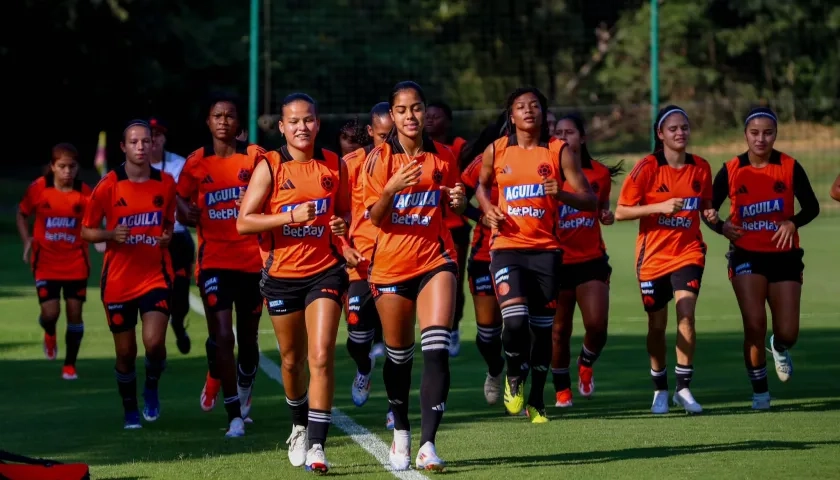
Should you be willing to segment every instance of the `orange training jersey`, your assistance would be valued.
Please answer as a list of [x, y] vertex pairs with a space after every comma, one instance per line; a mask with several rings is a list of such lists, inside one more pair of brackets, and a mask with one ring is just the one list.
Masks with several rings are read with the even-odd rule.
[[[473, 230], [472, 238], [470, 259], [473, 261], [490, 262], [490, 238], [492, 233], [490, 228], [478, 222]], [[474, 190], [478, 187], [480, 171], [482, 166], [483, 155], [478, 155], [468, 166], [462, 174], [461, 179], [465, 186]], [[493, 186], [490, 193], [490, 200], [493, 205], [497, 204], [498, 200], [498, 188]]]
[[349, 281], [366, 280], [370, 260], [378, 230], [371, 222], [369, 212], [365, 206], [364, 199], [363, 168], [367, 157], [374, 148], [371, 144], [344, 157], [348, 173], [348, 181], [351, 191], [351, 209], [352, 215], [349, 236], [351, 244], [359, 251], [366, 261], [359, 264], [356, 268], [348, 269]]
[[201, 212], [196, 228], [198, 240], [198, 249], [196, 267], [196, 277], [201, 270], [222, 269], [253, 273], [259, 272], [262, 267], [259, 245], [253, 236], [241, 235], [237, 232], [236, 225], [239, 209], [236, 205], [240, 187], [247, 187], [258, 157], [266, 152], [260, 147], [237, 141], [236, 153], [229, 157], [222, 158], [215, 155], [212, 146], [200, 148], [187, 157], [186, 163], [179, 177], [177, 188], [178, 195], [185, 199], [194, 199]]
[[[448, 203], [445, 206], [445, 210], [444, 223], [447, 228], [451, 229], [455, 229], [466, 225], [466, 221], [464, 217], [454, 213]], [[452, 153], [455, 160], [455, 164], [460, 171], [460, 166], [458, 163], [462, 149], [466, 144], [466, 140], [460, 137], [455, 137], [450, 141], [453, 143], [445, 145]]]
[[260, 246], [265, 270], [271, 277], [294, 279], [305, 278], [322, 272], [343, 260], [334, 241], [329, 224], [331, 216], [335, 214], [341, 174], [340, 158], [334, 152], [316, 148], [314, 158], [306, 162], [295, 161], [284, 146], [280, 150], [268, 152], [262, 157], [269, 167], [273, 179], [269, 196], [263, 214], [277, 214], [291, 211], [298, 205], [308, 202], [315, 202], [316, 215], [314, 219], [305, 223], [297, 222], [260, 234]]
[[531, 149], [525, 149], [517, 145], [516, 134], [497, 139], [493, 144], [494, 156], [493, 166], [499, 190], [499, 201], [498, 206], [507, 217], [506, 221], [500, 230], [495, 232], [491, 241], [491, 250], [517, 249], [526, 250], [560, 250], [560, 245], [557, 236], [557, 200], [545, 194], [542, 177], [555, 178], [562, 187], [559, 170], [559, 161], [562, 150], [567, 145], [561, 140], [554, 138]]
[[[401, 191], [394, 197], [391, 210], [383, 220], [376, 238], [369, 271], [369, 281], [374, 284], [388, 285], [405, 281], [434, 270], [448, 263], [457, 264], [453, 241], [450, 232], [443, 222], [443, 204], [450, 201], [440, 188], [443, 186], [454, 187], [459, 175], [456, 162], [450, 150], [442, 144], [426, 139], [423, 144], [422, 153], [415, 158], [422, 171], [418, 184]], [[391, 139], [373, 150], [367, 159], [364, 172], [365, 194], [364, 206], [368, 209], [374, 206], [381, 196], [388, 181], [401, 166], [409, 162], [409, 157], [396, 139]]]
[[[794, 215], [794, 171], [797, 161], [782, 152], [773, 151], [768, 164], [762, 168], [756, 168], [751, 165], [748, 156], [744, 154], [729, 161], [725, 165], [728, 176], [730, 207], [730, 222], [743, 229], [743, 236], [734, 242], [735, 246], [746, 250], [760, 252], [780, 252], [772, 238], [778, 229], [778, 224], [791, 219]], [[797, 231], [793, 238], [793, 249], [799, 248], [799, 236]]]
[[687, 265], [704, 266], [706, 249], [700, 229], [702, 202], [711, 200], [712, 192], [711, 171], [708, 162], [698, 156], [687, 154], [684, 167], [680, 169], [671, 168], [661, 151], [640, 160], [625, 179], [618, 201], [618, 205], [629, 206], [656, 204], [674, 198], [682, 198], [684, 202], [683, 210], [673, 215], [655, 214], [640, 219], [636, 248], [636, 268], [638, 281], [647, 281], [657, 279]]
[[83, 215], [91, 194], [91, 188], [76, 179], [70, 192], [59, 191], [54, 184], [54, 177], [51, 173], [34, 181], [28, 188], [19, 206], [20, 213], [27, 217], [34, 214], [35, 218], [30, 262], [36, 280], [87, 280], [90, 272], [88, 244], [81, 239], [81, 228]]
[[112, 230], [118, 225], [127, 225], [130, 230], [125, 243], [108, 242], [104, 258], [101, 279], [102, 298], [104, 303], [117, 303], [133, 300], [152, 290], [160, 288], [170, 288], [173, 275], [169, 250], [160, 245], [158, 239], [165, 229], [172, 231], [175, 218], [175, 181], [169, 174], [152, 168], [149, 180], [140, 183], [129, 181], [124, 164], [105, 175], [94, 189], [84, 217], [83, 226], [90, 228], [101, 228], [102, 218], [106, 219], [106, 230]]
[[[576, 264], [604, 257], [606, 253], [606, 248], [602, 235], [600, 222], [601, 204], [609, 201], [611, 190], [611, 179], [609, 169], [599, 162], [589, 159], [582, 159], [582, 170], [598, 199], [598, 210], [593, 212], [582, 212], [570, 206], [559, 203], [558, 237], [563, 251], [562, 264]], [[574, 189], [569, 185], [564, 183], [564, 191], [574, 193]]]

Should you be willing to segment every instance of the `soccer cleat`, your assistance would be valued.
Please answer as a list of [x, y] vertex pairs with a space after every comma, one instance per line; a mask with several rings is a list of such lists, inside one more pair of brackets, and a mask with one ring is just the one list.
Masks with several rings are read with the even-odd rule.
[[539, 409], [530, 405], [526, 405], [526, 413], [532, 424], [541, 424], [548, 423], [549, 420], [546, 414], [545, 409]]
[[791, 356], [788, 349], [782, 352], [777, 351], [774, 346], [774, 335], [771, 335], [770, 340], [770, 349], [774, 360], [776, 373], [780, 381], [787, 382], [793, 374], [793, 365]]
[[62, 369], [62, 378], [66, 380], [74, 380], [78, 378], [75, 366], [71, 365], [64, 365]]
[[212, 378], [208, 372], [206, 377], [206, 381], [201, 393], [200, 404], [203, 411], [208, 412], [214, 409], [216, 402], [216, 398], [218, 395], [221, 387], [220, 380]]
[[369, 397], [371, 386], [371, 375], [369, 374], [365, 375], [358, 372], [357, 373], [351, 387], [351, 396], [355, 406], [360, 407], [366, 403]]
[[771, 398], [769, 392], [763, 393], [754, 393], [752, 400], [752, 410], [770, 410], [771, 404]]
[[411, 435], [409, 431], [394, 430], [394, 437], [389, 454], [389, 459], [393, 470], [398, 471], [409, 470], [411, 462], [410, 456], [411, 452]]
[[394, 430], [395, 426], [395, 421], [393, 412], [389, 410], [386, 415], [386, 429], [390, 430]]
[[460, 334], [459, 330], [455, 330], [451, 331], [450, 344], [448, 348], [450, 357], [457, 357], [460, 352]]
[[503, 374], [501, 373], [495, 377], [491, 376], [488, 372], [484, 385], [484, 395], [488, 405], [495, 405], [501, 395], [502, 391], [501, 385], [503, 378]]
[[385, 354], [385, 348], [384, 343], [379, 342], [381, 343], [375, 343], [372, 347], [371, 352], [370, 354], [372, 358], [379, 358], [384, 356]]
[[185, 355], [189, 353], [191, 349], [191, 340], [188, 334], [184, 331], [183, 335], [176, 337], [176, 345], [180, 353]]
[[249, 416], [251, 408], [252, 401], [253, 381], [249, 387], [243, 387], [237, 383], [237, 389], [238, 395], [240, 402], [241, 408], [240, 410], [242, 419], [248, 423], [249, 423], [250, 417]]
[[415, 463], [417, 469], [430, 471], [443, 472], [445, 468], [445, 462], [437, 455], [435, 447], [431, 442], [426, 442], [420, 449], [418, 452]]
[[236, 438], [241, 437], [245, 435], [245, 426], [244, 422], [242, 418], [237, 417], [232, 420], [229, 425], [229, 428], [226, 433], [224, 437], [231, 438]]
[[138, 411], [130, 411], [124, 413], [124, 429], [128, 430], [131, 429], [141, 429], [140, 416]]
[[556, 400], [555, 407], [563, 408], [567, 408], [573, 406], [573, 397], [571, 389], [568, 388], [556, 393]]
[[288, 446], [288, 458], [293, 467], [298, 467], [303, 466], [307, 459], [307, 432], [306, 427], [299, 425], [294, 425], [292, 432], [286, 443]]
[[518, 415], [523, 409], [525, 405], [524, 392], [524, 384], [520, 383], [522, 377], [508, 377], [506, 374], [505, 379], [505, 385], [504, 402], [507, 412], [512, 415]]
[[656, 414], [666, 414], [669, 412], [668, 397], [668, 390], [659, 390], [655, 391], [653, 400], [651, 408], [651, 413]]
[[160, 403], [158, 395], [158, 390], [144, 389], [143, 395], [144, 399], [143, 418], [149, 422], [154, 422], [159, 418], [161, 409]]
[[592, 367], [587, 367], [579, 364], [578, 369], [578, 390], [581, 395], [586, 398], [590, 398], [594, 392], [595, 385], [593, 375], [593, 371]]
[[696, 401], [688, 388], [685, 388], [675, 393], [672, 400], [675, 406], [681, 406], [685, 409], [686, 413], [693, 414], [697, 414], [702, 413], [702, 406]]
[[58, 355], [58, 350], [57, 339], [55, 335], [49, 335], [45, 333], [43, 343], [43, 349], [46, 359], [51, 360], [55, 360]]
[[329, 468], [322, 445], [316, 444], [306, 452], [305, 465], [306, 470], [322, 474], [326, 474], [328, 472]]

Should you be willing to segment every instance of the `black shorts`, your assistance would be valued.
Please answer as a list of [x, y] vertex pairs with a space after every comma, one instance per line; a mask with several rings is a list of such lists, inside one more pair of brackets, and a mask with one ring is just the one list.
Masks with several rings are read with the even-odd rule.
[[420, 292], [431, 279], [440, 272], [449, 272], [458, 277], [457, 263], [447, 263], [428, 272], [417, 276], [402, 282], [390, 284], [370, 284], [372, 293], [375, 300], [386, 294], [395, 294], [412, 301], [416, 301]]
[[646, 312], [656, 312], [667, 306], [667, 305], [674, 297], [674, 291], [688, 291], [695, 294], [699, 294], [701, 284], [704, 271], [704, 267], [696, 265], [689, 265], [680, 268], [668, 274], [650, 281], [641, 281], [640, 286], [643, 303]]
[[133, 300], [117, 303], [105, 303], [106, 314], [110, 330], [113, 334], [134, 330], [137, 324], [138, 318], [138, 312], [141, 318], [147, 313], [153, 311], [162, 313], [168, 318], [170, 314], [169, 307], [169, 299], [172, 292], [168, 289], [159, 288], [150, 291]]
[[79, 280], [36, 280], [35, 284], [40, 304], [48, 301], [55, 300], [59, 300], [63, 291], [64, 300], [76, 300], [82, 302], [86, 302], [86, 297], [87, 279]]
[[558, 277], [559, 278], [560, 290], [573, 290], [585, 283], [592, 281], [598, 281], [609, 285], [612, 269], [606, 257], [596, 259], [574, 264], [561, 264], [559, 268]]
[[469, 246], [470, 240], [471, 228], [469, 223], [464, 222], [466, 223], [462, 226], [450, 229], [450, 231], [454, 244], [458, 246], [463, 247]]
[[195, 259], [195, 245], [192, 236], [189, 231], [182, 231], [184, 232], [174, 233], [170, 242], [169, 247], [172, 262], [173, 270], [176, 276], [190, 278], [192, 271], [192, 265]]
[[199, 272], [198, 284], [205, 307], [211, 312], [216, 312], [235, 309], [237, 317], [249, 315], [261, 316], [263, 300], [260, 290], [261, 273], [252, 273], [223, 269], [207, 269]]
[[357, 331], [361, 332], [373, 330], [379, 322], [379, 317], [370, 287], [366, 280], [357, 280], [349, 283], [346, 298], [347, 326], [349, 331]]
[[275, 316], [289, 314], [304, 310], [315, 300], [325, 298], [333, 300], [340, 306], [348, 286], [348, 276], [343, 264], [339, 263], [318, 274], [303, 278], [289, 279], [270, 277], [264, 269], [261, 274], [260, 287], [261, 293], [265, 300], [270, 315]]
[[491, 251], [491, 259], [490, 268], [493, 279], [496, 295], [500, 305], [511, 299], [521, 297], [527, 298], [533, 314], [539, 315], [540, 308], [548, 310], [555, 304], [559, 288], [558, 283], [558, 268], [562, 259], [562, 253], [558, 251], [507, 250]]
[[478, 261], [470, 260], [467, 266], [467, 273], [470, 291], [473, 296], [495, 296], [490, 269], [490, 262]]
[[804, 265], [803, 260], [804, 250], [798, 249], [781, 252], [754, 252], [732, 247], [727, 254], [728, 264], [728, 273], [730, 281], [737, 276], [751, 274], [764, 276], [768, 283], [773, 283], [786, 281], [803, 282]]

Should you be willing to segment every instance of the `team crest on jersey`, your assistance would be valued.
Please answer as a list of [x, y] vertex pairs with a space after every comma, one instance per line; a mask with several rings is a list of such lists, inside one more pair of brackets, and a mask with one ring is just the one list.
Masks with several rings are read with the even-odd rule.
[[695, 193], [700, 193], [702, 188], [701, 182], [699, 180], [695, 179], [696, 180], [693, 180], [691, 185], [692, 189]]
[[76, 215], [83, 213], [83, 206], [79, 203], [78, 203], [73, 206], [73, 210], [74, 214], [78, 214]]
[[156, 195], [153, 199], [153, 205], [158, 208], [159, 208], [163, 207], [164, 203], [164, 197], [160, 195]]
[[552, 174], [551, 173], [551, 166], [547, 163], [543, 163], [538, 166], [537, 173], [542, 177], [547, 177]]
[[326, 191], [331, 191], [334, 187], [334, 182], [332, 176], [325, 175], [320, 178], [320, 184], [322, 188]]
[[443, 174], [440, 169], [436, 168], [435, 168], [432, 175], [433, 180], [435, 184], [441, 184], [443, 180]]
[[779, 194], [784, 193], [786, 189], [786, 185], [781, 181], [776, 181], [773, 188], [774, 192], [775, 192]]
[[244, 182], [242, 183], [249, 182], [249, 181], [251, 177], [251, 171], [245, 168], [243, 168], [239, 170], [238, 177], [239, 181]]

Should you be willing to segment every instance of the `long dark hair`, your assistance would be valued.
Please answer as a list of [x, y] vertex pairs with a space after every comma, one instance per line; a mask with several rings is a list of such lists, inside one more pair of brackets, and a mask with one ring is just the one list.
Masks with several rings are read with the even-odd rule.
[[[393, 108], [396, 99], [400, 92], [407, 90], [414, 90], [425, 107], [427, 101], [424, 93], [420, 85], [413, 81], [403, 81], [396, 84], [391, 91], [389, 98], [389, 108]], [[397, 134], [396, 122], [388, 135], [388, 140], [396, 138]], [[424, 130], [420, 131], [425, 144], [427, 137]]]
[[[581, 137], [586, 136], [585, 125], [582, 116], [578, 113], [571, 113], [557, 119], [558, 123], [563, 120], [568, 120], [573, 122]], [[624, 172], [624, 161], [620, 160], [617, 164], [611, 166], [604, 164], [607, 168], [611, 179], [614, 183], [614, 178]], [[588, 142], [581, 143], [580, 151], [581, 159], [588, 162], [595, 161], [588, 149]], [[603, 164], [605, 162], [599, 162]]]
[[507, 126], [507, 111], [502, 111], [494, 122], [486, 126], [475, 139], [468, 142], [463, 148], [460, 153], [459, 163], [463, 171], [477, 156], [483, 153], [488, 146], [496, 140], [507, 135], [508, 135]]
[[653, 133], [655, 142], [654, 145], [653, 154], [664, 149], [664, 145], [658, 134], [660, 130], [661, 125], [666, 118], [672, 114], [678, 113], [684, 115], [687, 121], [688, 120], [688, 116], [684, 109], [675, 105], [669, 105], [659, 110], [658, 114], [653, 124]]
[[549, 129], [547, 118], [548, 114], [548, 103], [547, 98], [536, 87], [520, 87], [513, 91], [508, 97], [505, 105], [506, 123], [508, 134], [515, 134], [515, 127], [509, 118], [512, 116], [512, 108], [515, 101], [518, 97], [529, 93], [534, 94], [537, 98], [541, 108], [541, 119], [540, 136], [539, 141], [546, 143], [550, 141], [551, 137], [551, 133]]

